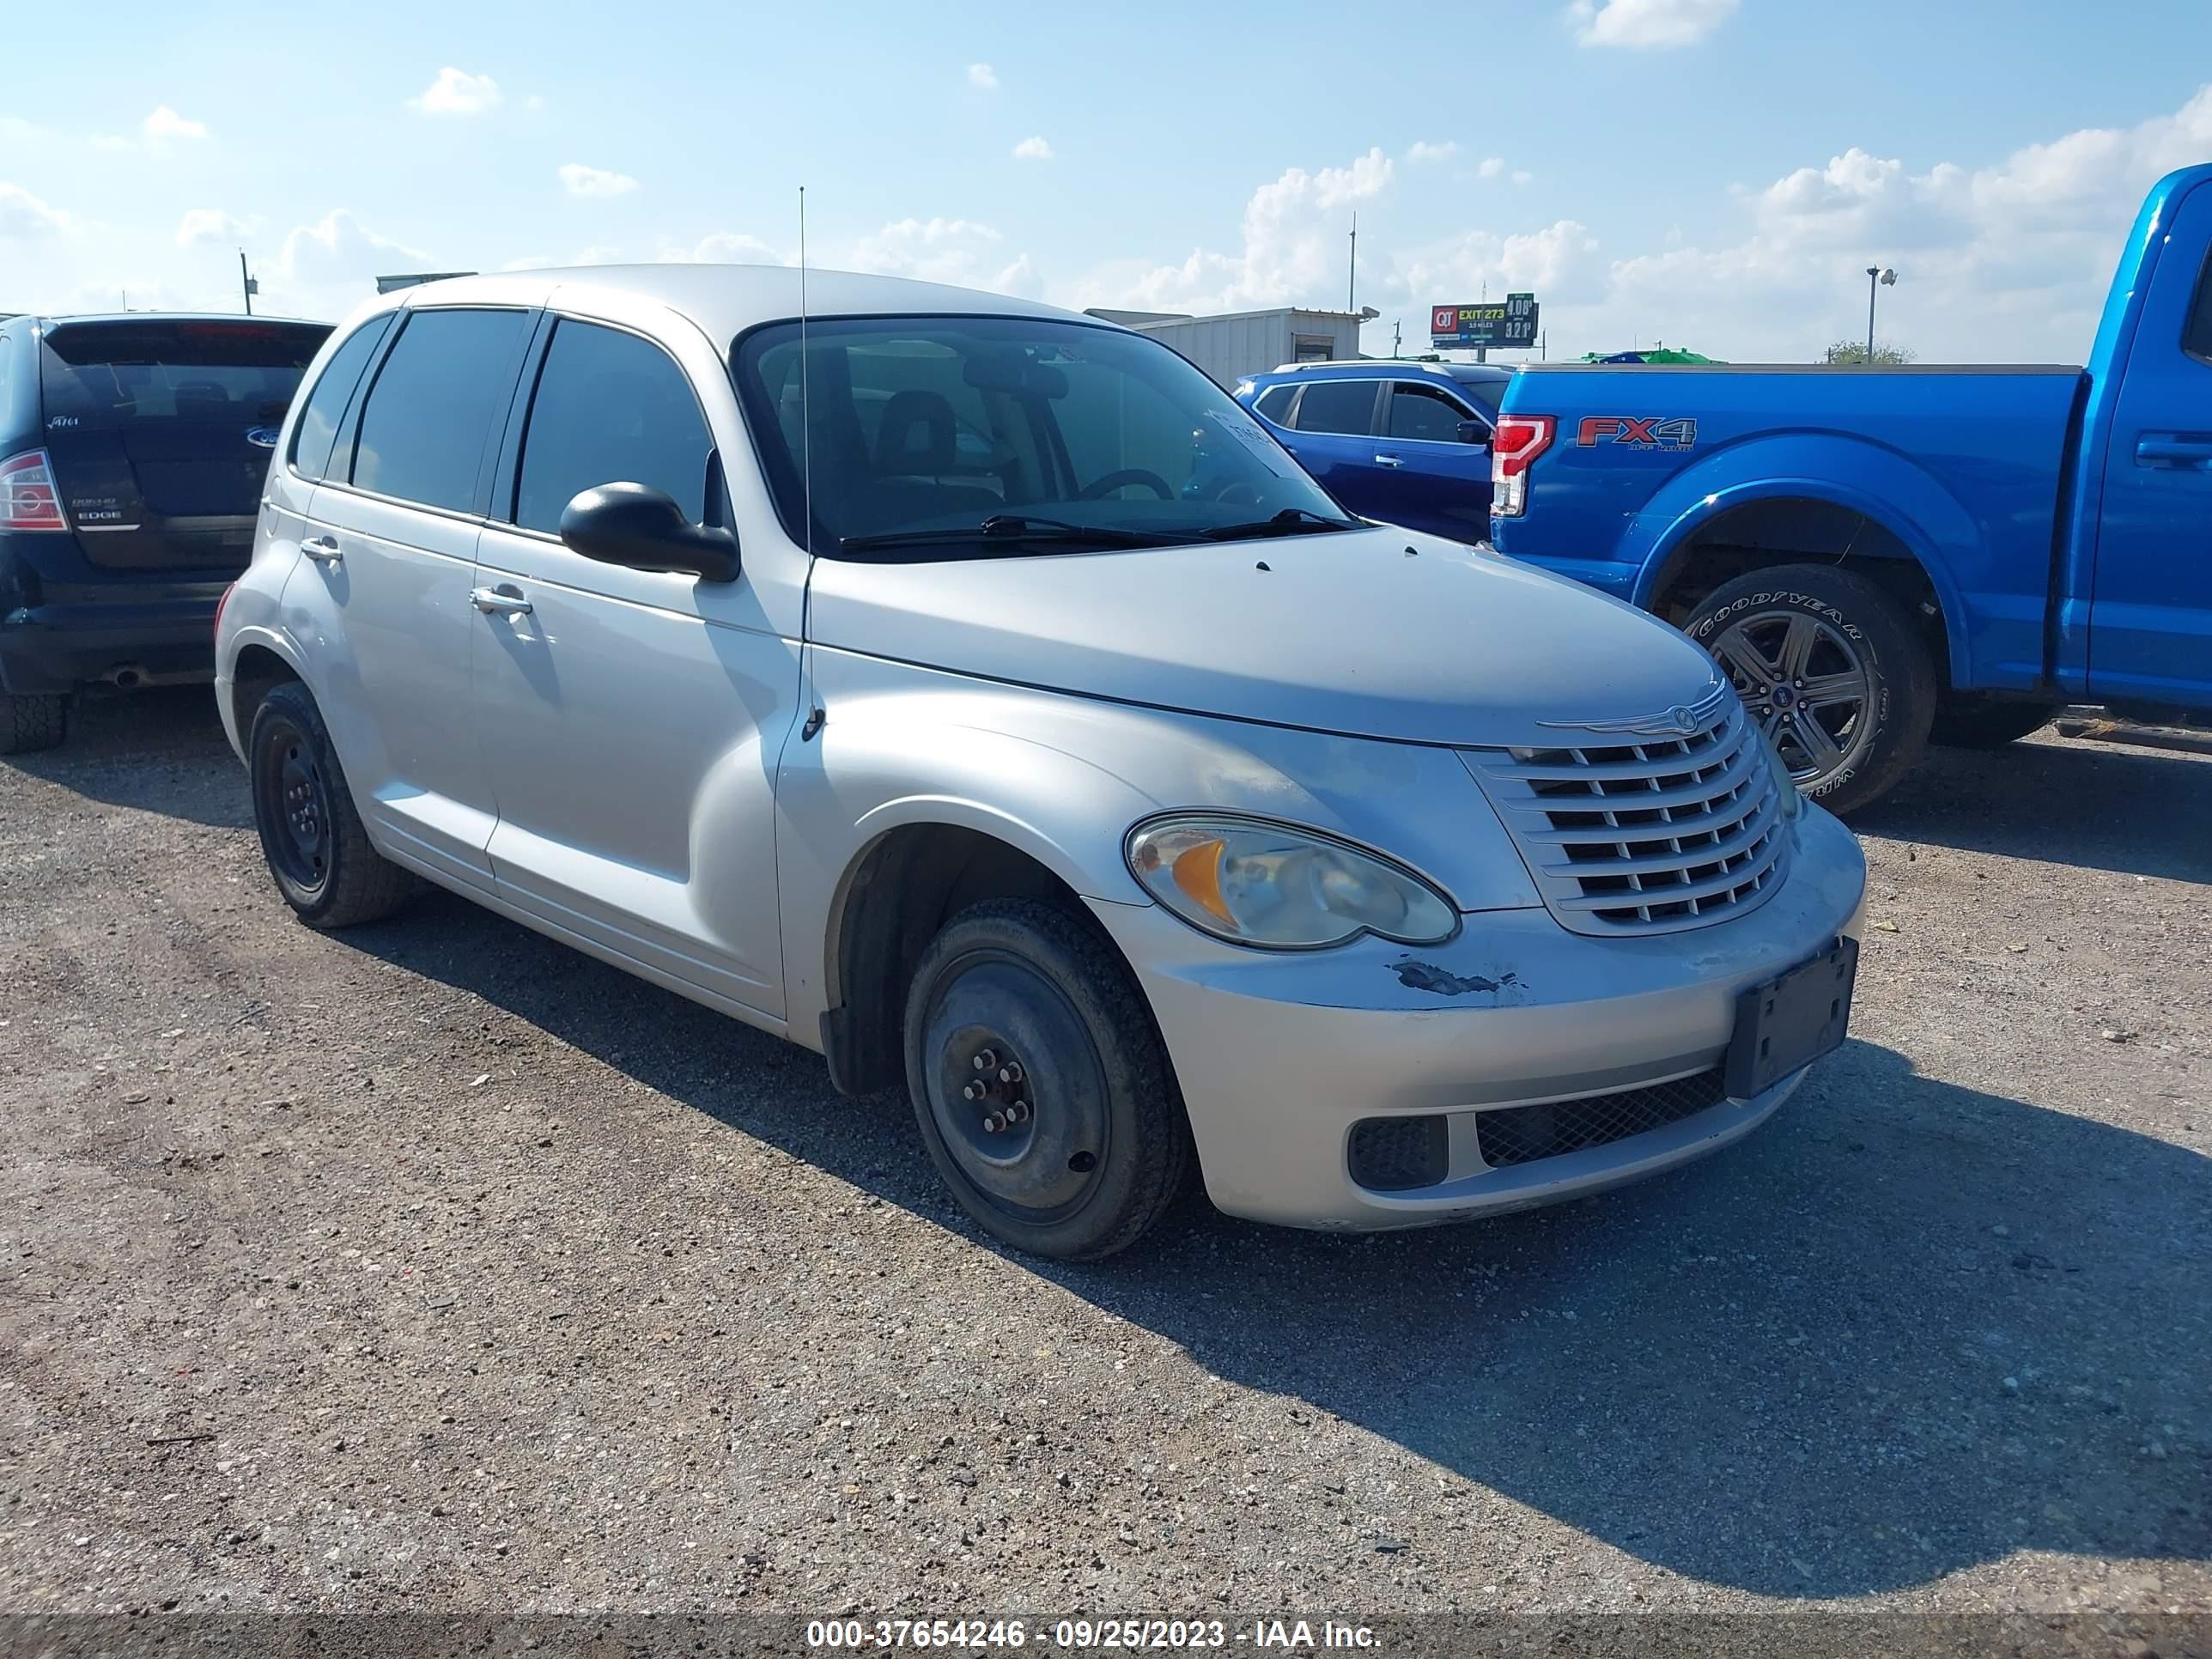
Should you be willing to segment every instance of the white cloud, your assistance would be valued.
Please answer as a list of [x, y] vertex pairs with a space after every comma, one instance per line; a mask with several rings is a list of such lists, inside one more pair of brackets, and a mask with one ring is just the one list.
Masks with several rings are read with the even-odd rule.
[[199, 140], [210, 137], [209, 128], [202, 122], [183, 117], [168, 106], [163, 105], [157, 107], [147, 115], [142, 124], [142, 131], [148, 139], [156, 141], [173, 139]]
[[824, 264], [1032, 297], [1042, 291], [1038, 276], [1026, 252], [1008, 261], [1000, 247], [1002, 234], [989, 224], [960, 218], [933, 217], [925, 220], [911, 217], [884, 225], [880, 230], [827, 252]]
[[1388, 270], [1376, 280], [1382, 291], [1420, 305], [1469, 301], [1486, 292], [1497, 298], [1509, 291], [1535, 292], [1541, 301], [1558, 306], [1594, 301], [1605, 296], [1607, 272], [1596, 257], [1600, 244], [1586, 226], [1569, 218], [1531, 232], [1506, 234], [1473, 229], [1442, 242], [1389, 255]]
[[1506, 163], [1504, 158], [1493, 155], [1483, 159], [1477, 169], [1479, 177], [1486, 179], [1493, 179], [1503, 173], [1506, 168]]
[[1410, 163], [1423, 163], [1445, 161], [1456, 155], [1460, 147], [1455, 142], [1449, 141], [1441, 142], [1417, 141], [1407, 150], [1405, 159]]
[[973, 88], [983, 90], [996, 90], [1000, 84], [991, 64], [977, 61], [968, 65], [966, 75], [968, 83]]
[[542, 95], [532, 94], [525, 100], [524, 107], [527, 110], [533, 112], [542, 111], [545, 106], [545, 101]]
[[30, 240], [74, 228], [75, 222], [70, 214], [52, 206], [21, 186], [0, 181], [0, 239]]
[[1511, 181], [1517, 185], [1525, 185], [1533, 181], [1534, 173], [1527, 170], [1516, 170], [1511, 173]]
[[1336, 304], [1342, 288], [1351, 211], [1359, 204], [1388, 192], [1395, 179], [1395, 163], [1377, 147], [1342, 167], [1310, 171], [1295, 167], [1255, 191], [1242, 216], [1240, 249], [1233, 254], [1198, 248], [1179, 264], [1152, 266], [1121, 264], [1100, 269], [1070, 287], [1069, 299], [1075, 305], [1198, 312], [1245, 310], [1295, 302]]
[[501, 93], [495, 81], [490, 76], [472, 74], [450, 65], [441, 68], [431, 84], [422, 93], [408, 100], [409, 106], [422, 113], [438, 115], [475, 115], [489, 110], [501, 101]]
[[1575, 0], [1568, 13], [1576, 26], [1577, 40], [1583, 46], [1645, 49], [1669, 49], [1695, 44], [1728, 19], [1737, 9], [1738, 0], [1605, 0], [1595, 5], [1591, 0]]
[[1031, 136], [1018, 143], [1013, 148], [1012, 154], [1015, 159], [1030, 161], [1050, 161], [1054, 159], [1054, 153], [1049, 143], [1042, 136]]
[[248, 224], [218, 209], [191, 209], [185, 213], [175, 235], [176, 246], [189, 247], [203, 240], [231, 240], [248, 234]]
[[557, 169], [559, 178], [569, 196], [583, 198], [607, 198], [628, 193], [638, 188], [638, 180], [621, 173], [573, 163], [563, 165]]
[[333, 210], [315, 223], [295, 227], [285, 235], [276, 258], [255, 272], [263, 279], [267, 310], [305, 316], [341, 317], [373, 295], [376, 276], [437, 268], [432, 255], [367, 228], [346, 209]]
[[755, 264], [791, 264], [796, 261], [764, 241], [748, 234], [724, 232], [708, 235], [687, 250], [664, 252], [659, 257], [663, 262], [689, 262]]

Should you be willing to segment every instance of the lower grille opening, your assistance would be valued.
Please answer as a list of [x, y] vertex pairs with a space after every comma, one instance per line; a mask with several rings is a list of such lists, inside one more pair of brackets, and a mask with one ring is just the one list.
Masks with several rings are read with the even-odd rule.
[[1351, 1132], [1348, 1157], [1349, 1174], [1355, 1183], [1371, 1191], [1401, 1191], [1436, 1185], [1446, 1179], [1449, 1164], [1447, 1121], [1444, 1114], [1369, 1118], [1357, 1122]]
[[1727, 1097], [1721, 1068], [1705, 1073], [1620, 1092], [1544, 1104], [1483, 1111], [1474, 1114], [1479, 1151], [1485, 1163], [1493, 1167], [1505, 1167], [1607, 1145], [1680, 1121], [1717, 1104]]

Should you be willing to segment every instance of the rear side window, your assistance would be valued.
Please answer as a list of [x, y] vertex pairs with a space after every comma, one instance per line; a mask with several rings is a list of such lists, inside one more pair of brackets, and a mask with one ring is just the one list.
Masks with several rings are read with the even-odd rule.
[[621, 331], [566, 319], [558, 323], [534, 394], [522, 452], [514, 518], [519, 526], [556, 533], [561, 515], [574, 495], [612, 483], [638, 483], [666, 492], [694, 523], [704, 521], [706, 477], [712, 440], [690, 385], [679, 366], [658, 345]]
[[384, 313], [366, 323], [341, 344], [309, 393], [295, 430], [291, 458], [295, 469], [306, 477], [318, 479], [325, 476], [332, 444], [345, 410], [366, 368], [391, 324], [391, 313]]
[[1507, 376], [1491, 377], [1456, 380], [1457, 388], [1494, 424], [1506, 386], [1510, 383]]
[[2208, 257], [2204, 269], [2200, 274], [2193, 305], [2185, 326], [2183, 349], [2187, 355], [2212, 364], [2212, 257]]
[[1288, 425], [1291, 404], [1295, 398], [1297, 388], [1295, 385], [1279, 385], [1269, 388], [1258, 398], [1255, 407], [1258, 413], [1279, 425]]
[[1364, 380], [1318, 380], [1307, 383], [1297, 411], [1297, 429], [1304, 432], [1364, 434], [1372, 434], [1377, 381]]
[[157, 424], [205, 424], [271, 429], [283, 421], [306, 368], [331, 331], [320, 325], [267, 324], [242, 320], [135, 319], [58, 325], [46, 332], [40, 349], [40, 375], [45, 422], [49, 427], [125, 431]]
[[1433, 388], [1419, 385], [1399, 384], [1391, 388], [1388, 434], [1397, 439], [1444, 442], [1459, 441], [1459, 422], [1474, 417], [1463, 405]]
[[475, 512], [480, 463], [494, 421], [507, 403], [532, 317], [520, 310], [435, 309], [411, 313], [370, 389], [361, 422], [350, 479], [356, 486], [402, 500], [462, 512]]

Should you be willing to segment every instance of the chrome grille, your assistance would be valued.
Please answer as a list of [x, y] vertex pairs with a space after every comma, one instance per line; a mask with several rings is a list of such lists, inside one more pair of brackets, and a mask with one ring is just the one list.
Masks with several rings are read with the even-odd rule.
[[1781, 797], [1756, 732], [1737, 698], [1729, 692], [1711, 720], [1691, 736], [1553, 747], [1468, 751], [1465, 758], [1518, 845], [1553, 915], [1572, 931], [1598, 934], [1672, 931], [1716, 922], [1764, 900], [1779, 882], [1785, 846]]

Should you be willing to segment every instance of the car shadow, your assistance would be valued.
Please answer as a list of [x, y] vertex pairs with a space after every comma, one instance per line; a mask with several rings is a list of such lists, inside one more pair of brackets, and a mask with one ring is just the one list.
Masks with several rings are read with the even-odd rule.
[[[1919, 1075], [1899, 1054], [1856, 1041], [1832, 1059], [1770, 1126], [1722, 1156], [1644, 1185], [1565, 1207], [1450, 1229], [1362, 1238], [1292, 1233], [1226, 1219], [1194, 1196], [1156, 1239], [1111, 1263], [1080, 1267], [1007, 1261], [1177, 1345], [1221, 1380], [1305, 1402], [1646, 1561], [1705, 1582], [1779, 1596], [1838, 1596], [1913, 1586], [2021, 1550], [2197, 1560], [2212, 1558], [2212, 1437], [2203, 1369], [2212, 1347], [2212, 1160], [2152, 1135]], [[819, 1060], [441, 893], [391, 922], [343, 936], [368, 953], [477, 994], [678, 1101], [997, 1252], [957, 1213], [935, 1182], [902, 1097], [833, 1100]]]
[[251, 827], [252, 809], [245, 778], [223, 734], [211, 685], [193, 684], [127, 692], [88, 690], [73, 700], [67, 737], [56, 749], [0, 759], [0, 774], [8, 769], [53, 783], [91, 800], [163, 815], [214, 828]]
[[1850, 816], [1850, 825], [1862, 835], [2212, 885], [2212, 839], [2201, 827], [2212, 821], [2212, 764], [2185, 757], [2089, 741], [2045, 738], [1987, 750], [1931, 748], [1919, 765], [1887, 797]]

